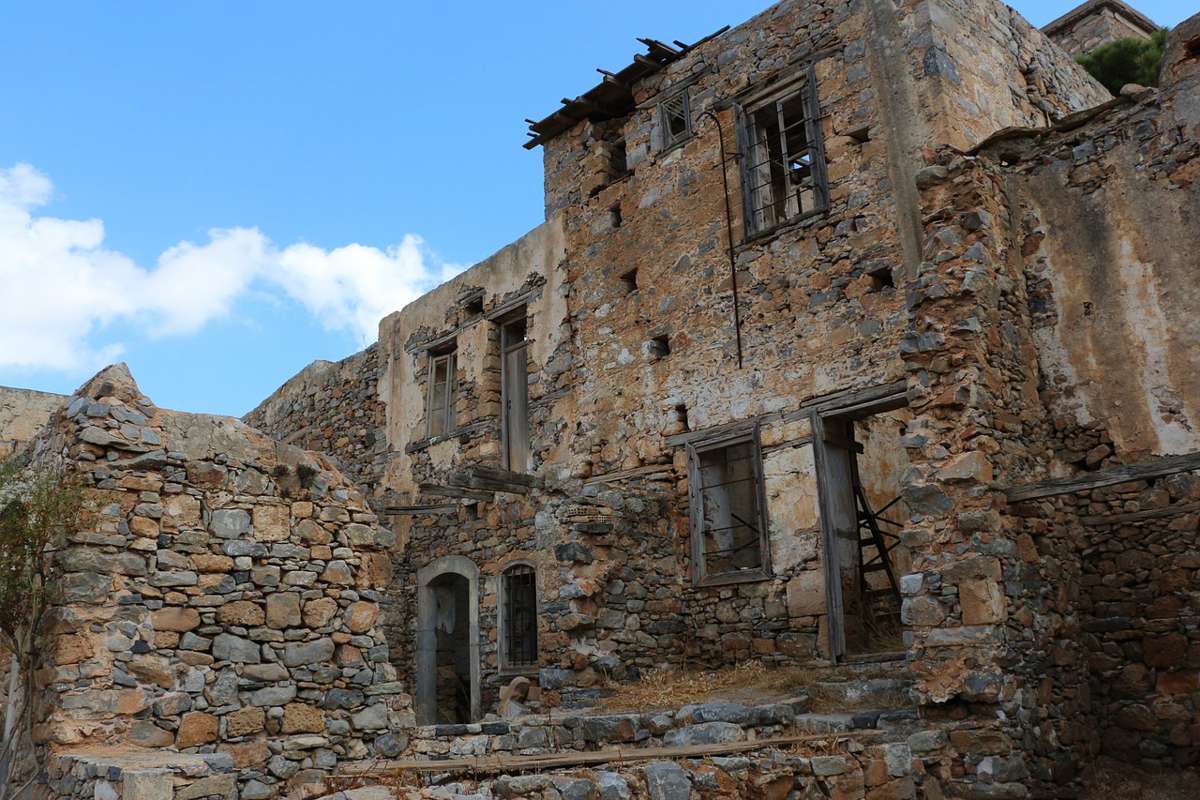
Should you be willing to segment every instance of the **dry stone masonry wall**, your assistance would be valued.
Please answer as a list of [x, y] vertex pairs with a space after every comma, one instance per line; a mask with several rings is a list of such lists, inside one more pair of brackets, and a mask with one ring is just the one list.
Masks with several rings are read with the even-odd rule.
[[[34, 445], [40, 458], [61, 453], [87, 481], [95, 516], [89, 528], [71, 534], [56, 557], [63, 590], [38, 678], [39, 703], [46, 716], [38, 728], [39, 741], [84, 760], [94, 744], [170, 750], [201, 755], [206, 763], [233, 773], [242, 799], [281, 797], [289, 785], [316, 780], [342, 761], [397, 754], [405, 745], [403, 729], [412, 722], [405, 686], [398, 682], [379, 623], [381, 591], [390, 578], [389, 537], [358, 492], [325, 457], [276, 443], [236, 420], [164, 411], [142, 396], [123, 366], [102, 372], [79, 392]], [[59, 772], [76, 776], [77, 767], [64, 765]]]

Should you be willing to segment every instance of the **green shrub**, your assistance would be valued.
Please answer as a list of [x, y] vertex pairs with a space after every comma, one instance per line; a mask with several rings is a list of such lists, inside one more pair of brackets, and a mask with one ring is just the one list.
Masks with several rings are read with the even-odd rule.
[[1168, 32], [1166, 28], [1156, 31], [1150, 39], [1126, 38], [1110, 42], [1085, 55], [1080, 56], [1076, 59], [1089, 73], [1116, 96], [1126, 84], [1134, 83], [1144, 86], [1157, 86], [1159, 70], [1165, 49]]

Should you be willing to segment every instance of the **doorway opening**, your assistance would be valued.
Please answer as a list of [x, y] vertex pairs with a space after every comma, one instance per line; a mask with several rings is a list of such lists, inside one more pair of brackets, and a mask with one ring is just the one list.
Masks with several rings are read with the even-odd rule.
[[470, 680], [470, 651], [469, 632], [467, 623], [469, 588], [466, 578], [456, 574], [446, 574], [435, 579], [431, 586], [436, 607], [435, 635], [436, 639], [436, 723], [441, 724], [467, 723], [471, 720]]
[[906, 451], [900, 440], [911, 417], [903, 390], [872, 400], [814, 412], [817, 450], [829, 620], [829, 649], [834, 658], [874, 655], [903, 651], [898, 578], [911, 568], [911, 555], [899, 536], [909, 521], [909, 511], [901, 497], [901, 477], [908, 464]]
[[478, 570], [468, 558], [449, 555], [421, 570], [418, 576], [418, 606], [419, 622], [417, 642], [416, 709], [419, 724], [462, 724], [476, 721], [480, 715], [478, 594]]

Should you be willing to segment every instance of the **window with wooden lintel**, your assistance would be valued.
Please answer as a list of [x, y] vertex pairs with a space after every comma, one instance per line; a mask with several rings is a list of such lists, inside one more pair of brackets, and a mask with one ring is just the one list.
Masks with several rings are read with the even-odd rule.
[[746, 434], [688, 445], [689, 481], [689, 503], [694, 581], [701, 584], [765, 579], [770, 572], [762, 462], [757, 430]]
[[825, 211], [828, 206], [828, 191], [821, 134], [819, 108], [812, 68], [794, 78], [771, 86], [749, 97], [736, 106], [742, 184], [743, 210], [746, 237], [765, 232], [783, 224]]
[[456, 353], [452, 344], [447, 348], [429, 352], [429, 365], [427, 411], [427, 434], [430, 438], [446, 434], [456, 427], [455, 407], [456, 393]]
[[514, 564], [501, 573], [500, 600], [501, 614], [500, 661], [502, 669], [521, 669], [535, 667], [538, 662], [537, 599], [536, 584], [536, 574], [534, 568], [527, 564]]
[[667, 150], [685, 142], [693, 136], [689, 89], [684, 89], [659, 102], [659, 109], [662, 143], [662, 150]]

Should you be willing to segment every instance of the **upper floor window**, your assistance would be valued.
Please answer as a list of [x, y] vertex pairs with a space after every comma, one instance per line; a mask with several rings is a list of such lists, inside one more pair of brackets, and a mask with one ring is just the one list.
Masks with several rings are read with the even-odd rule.
[[689, 506], [692, 534], [693, 573], [697, 583], [716, 583], [728, 581], [763, 579], [770, 573], [762, 464], [757, 432], [746, 435], [688, 445], [689, 478]]
[[502, 441], [505, 468], [513, 472], [524, 473], [529, 471], [530, 452], [528, 410], [528, 345], [526, 317], [526, 310], [523, 306], [517, 312], [501, 321], [501, 365]]
[[445, 434], [455, 428], [456, 372], [456, 354], [454, 349], [429, 352], [429, 369], [428, 400], [427, 404], [428, 436], [433, 437]]
[[745, 227], [748, 236], [763, 232], [781, 224], [824, 211], [828, 205], [828, 192], [814, 75], [810, 69], [798, 79], [770, 87], [738, 108], [738, 131], [741, 165]]
[[692, 123], [689, 90], [685, 89], [661, 101], [659, 105], [660, 122], [662, 134], [662, 149], [667, 150], [688, 140], [692, 135]]
[[500, 648], [501, 652], [501, 664], [503, 668], [522, 668], [536, 665], [538, 661], [538, 645], [536, 575], [533, 567], [525, 564], [516, 564], [505, 570], [501, 577], [501, 612], [502, 618]]

